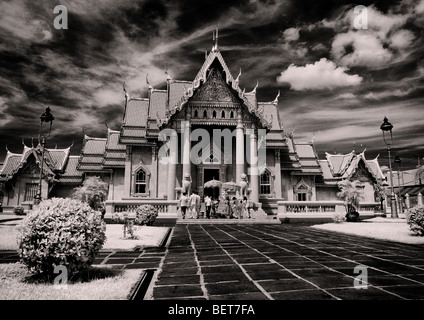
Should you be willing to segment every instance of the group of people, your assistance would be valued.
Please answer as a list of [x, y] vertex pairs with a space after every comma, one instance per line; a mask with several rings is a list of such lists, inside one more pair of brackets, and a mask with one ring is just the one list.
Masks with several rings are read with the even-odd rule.
[[[239, 198], [235, 197], [230, 198], [227, 194], [223, 197], [224, 209], [223, 215], [227, 218], [244, 219], [242, 217], [251, 218], [251, 211], [253, 208], [253, 203], [245, 196]], [[180, 198], [179, 206], [181, 210], [181, 215], [184, 220], [187, 215], [189, 219], [198, 219], [201, 206], [201, 199], [197, 191], [193, 191], [189, 197], [186, 192], [183, 192]], [[217, 217], [217, 212], [219, 201], [206, 195], [204, 199], [206, 218]]]
[[186, 192], [183, 192], [180, 198], [180, 202], [179, 205], [181, 209], [182, 218], [185, 219], [186, 214], [188, 214], [190, 219], [198, 219], [201, 202], [201, 199], [197, 192], [198, 191], [193, 191], [191, 195], [189, 197]]
[[247, 199], [246, 195], [241, 198], [234, 197], [230, 198], [227, 194], [224, 199], [225, 209], [225, 214], [227, 218], [243, 219], [243, 217], [249, 218], [250, 220], [251, 216], [251, 209], [253, 209], [253, 204], [251, 200]]

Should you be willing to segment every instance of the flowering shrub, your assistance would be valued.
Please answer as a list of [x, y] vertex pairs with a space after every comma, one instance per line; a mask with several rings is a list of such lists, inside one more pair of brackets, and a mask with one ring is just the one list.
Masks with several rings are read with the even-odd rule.
[[98, 252], [104, 244], [106, 238], [105, 234], [106, 224], [102, 221], [100, 213], [90, 208], [88, 204], [73, 199], [53, 198], [41, 202], [32, 212], [25, 217], [19, 229], [18, 238], [20, 260], [29, 268], [32, 273], [49, 276], [53, 275], [54, 267], [61, 264], [67, 267], [68, 274], [72, 275], [89, 267], [93, 262]]
[[334, 213], [334, 215], [332, 217], [333, 222], [336, 223], [342, 223], [346, 221], [346, 218], [344, 214], [340, 213]]
[[13, 213], [16, 215], [25, 215], [24, 207], [20, 206], [18, 206], [13, 209]]
[[411, 231], [415, 233], [416, 235], [420, 236], [424, 236], [424, 206], [419, 206], [409, 209], [406, 213], [406, 219]]
[[[135, 235], [134, 234], [135, 229], [136, 231], [136, 227], [134, 227], [134, 219], [129, 218], [129, 213], [127, 212], [114, 212], [112, 216], [112, 222], [117, 223], [123, 223], [123, 233], [124, 239], [137, 239], [139, 238]], [[129, 235], [129, 237], [127, 237], [127, 232]]]
[[135, 212], [136, 213], [135, 222], [136, 224], [143, 225], [151, 226], [154, 222], [158, 214], [157, 210], [154, 206], [145, 204], [138, 207], [137, 208]]

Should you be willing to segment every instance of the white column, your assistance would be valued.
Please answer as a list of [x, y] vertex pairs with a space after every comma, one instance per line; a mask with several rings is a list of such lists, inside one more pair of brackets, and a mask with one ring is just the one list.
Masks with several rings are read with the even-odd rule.
[[183, 164], [182, 177], [181, 181], [184, 181], [185, 174], [189, 174], [191, 178], [191, 159], [190, 159], [191, 141], [190, 137], [191, 131], [191, 126], [190, 119], [186, 120], [188, 121], [182, 121], [182, 129], [181, 127], [182, 138], [181, 136], [183, 146], [182, 147], [183, 152], [182, 156], [183, 156], [182, 162]]
[[274, 187], [275, 197], [278, 198], [282, 198], [281, 181], [281, 173], [280, 150], [275, 150], [275, 182]]
[[244, 134], [242, 121], [241, 116], [241, 111], [238, 111], [238, 120], [236, 130], [236, 175], [235, 179], [234, 179], [237, 183], [241, 181], [241, 175], [244, 171], [244, 158], [245, 154], [244, 147]]
[[150, 192], [150, 196], [154, 198], [158, 198], [158, 192], [157, 194], [158, 188], [158, 163], [157, 152], [157, 148], [156, 146], [152, 146], [152, 158], [151, 173], [152, 171], [150, 187], [149, 188]]
[[250, 172], [251, 196], [251, 200], [256, 203], [260, 202], [259, 201], [259, 176], [257, 158], [258, 151], [257, 144], [257, 137], [256, 128], [254, 125], [252, 132], [250, 136]]
[[131, 146], [127, 146], [126, 151], [125, 169], [124, 184], [124, 196], [126, 197], [130, 197], [131, 183], [132, 167], [131, 158], [132, 152], [132, 148]]
[[410, 204], [410, 197], [408, 193], [406, 193], [405, 196], [405, 204], [407, 209], [410, 209], [411, 205]]
[[170, 148], [169, 155], [168, 172], [167, 187], [168, 185], [167, 192], [167, 200], [175, 200], [175, 196], [176, 176], [176, 167], [178, 159], [177, 156], [178, 156], [177, 151], [177, 136], [178, 135], [174, 134], [170, 136]]

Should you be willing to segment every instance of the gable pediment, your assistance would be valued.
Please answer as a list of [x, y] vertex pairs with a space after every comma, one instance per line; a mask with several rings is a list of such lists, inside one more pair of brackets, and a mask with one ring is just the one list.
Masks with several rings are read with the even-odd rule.
[[209, 73], [206, 82], [198, 89], [190, 100], [190, 102], [196, 101], [197, 102], [207, 102], [230, 103], [240, 103], [240, 99], [237, 98], [232, 92], [220, 73], [216, 68], [212, 68]]

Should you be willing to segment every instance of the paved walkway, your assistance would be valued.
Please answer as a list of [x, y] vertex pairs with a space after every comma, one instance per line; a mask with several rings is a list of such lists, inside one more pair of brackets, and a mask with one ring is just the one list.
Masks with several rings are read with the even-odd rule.
[[[171, 241], [164, 259], [160, 264], [160, 269], [146, 295], [149, 299], [274, 299], [278, 300], [297, 299], [386, 299], [424, 299], [424, 246], [409, 245], [340, 234], [294, 225], [251, 225], [177, 224], [174, 229]], [[354, 268], [359, 265], [367, 265], [368, 281], [368, 289], [357, 289], [353, 287], [355, 277]]]
[[[153, 248], [146, 248], [138, 251], [120, 250], [101, 250], [95, 259], [93, 265], [114, 265], [114, 268], [121, 269], [157, 269], [164, 255], [166, 249], [160, 247], [156, 248], [152, 247]], [[20, 260], [17, 251], [11, 250], [0, 250], [0, 263], [14, 263]]]

